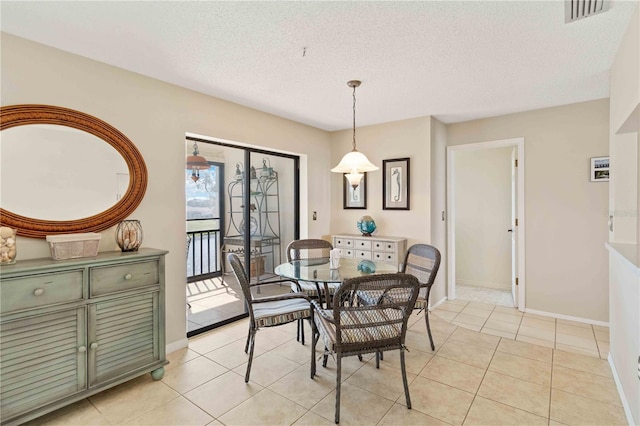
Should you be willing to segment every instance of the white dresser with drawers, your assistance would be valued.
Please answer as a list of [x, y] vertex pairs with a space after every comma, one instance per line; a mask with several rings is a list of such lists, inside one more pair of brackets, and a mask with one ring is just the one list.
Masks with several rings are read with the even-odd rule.
[[341, 234], [337, 235], [332, 235], [332, 243], [334, 247], [342, 249], [342, 257], [346, 258], [367, 259], [367, 260], [380, 261], [392, 264], [399, 265], [403, 262], [407, 247], [407, 243], [406, 238], [378, 236], [376, 235], [370, 237], [354, 234]]

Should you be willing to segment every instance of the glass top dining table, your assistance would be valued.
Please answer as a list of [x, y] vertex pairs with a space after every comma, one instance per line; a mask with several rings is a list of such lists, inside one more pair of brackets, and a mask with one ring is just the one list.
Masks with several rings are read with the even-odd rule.
[[339, 268], [335, 269], [330, 268], [329, 258], [318, 259], [298, 260], [285, 263], [278, 265], [275, 269], [275, 273], [285, 278], [297, 280], [321, 283], [342, 283], [345, 279], [369, 275], [391, 273], [397, 273], [398, 269], [397, 265], [368, 260], [345, 258], [341, 258]]

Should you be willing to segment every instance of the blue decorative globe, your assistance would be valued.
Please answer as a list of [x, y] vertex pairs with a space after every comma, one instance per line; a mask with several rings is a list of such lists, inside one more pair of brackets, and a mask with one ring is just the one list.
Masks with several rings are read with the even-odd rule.
[[365, 274], [371, 274], [376, 272], [376, 267], [375, 263], [369, 260], [361, 260], [357, 266], [357, 270], [364, 273]]
[[371, 216], [366, 215], [360, 218], [357, 223], [357, 228], [359, 229], [363, 236], [370, 236], [376, 229], [376, 224]]

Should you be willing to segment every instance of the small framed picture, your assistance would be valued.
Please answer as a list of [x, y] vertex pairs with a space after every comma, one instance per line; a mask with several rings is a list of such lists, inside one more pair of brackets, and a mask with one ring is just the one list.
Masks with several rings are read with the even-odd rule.
[[351, 186], [346, 178], [346, 173], [343, 177], [343, 209], [367, 209], [367, 173], [365, 173], [359, 185], [355, 189]]
[[400, 158], [396, 159], [383, 160], [383, 210], [410, 210], [410, 158]]
[[591, 163], [590, 174], [590, 179], [592, 182], [609, 181], [609, 157], [592, 157], [590, 163]]

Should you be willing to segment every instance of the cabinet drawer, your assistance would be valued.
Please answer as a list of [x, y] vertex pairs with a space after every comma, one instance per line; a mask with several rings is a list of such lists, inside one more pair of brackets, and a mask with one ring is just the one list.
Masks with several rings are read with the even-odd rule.
[[377, 261], [381, 261], [387, 263], [396, 263], [396, 257], [395, 253], [383, 252], [373, 252], [373, 260]]
[[136, 263], [123, 264], [115, 266], [98, 267], [90, 269], [90, 297], [94, 297], [102, 295], [124, 291], [147, 286], [154, 285], [159, 283], [159, 270], [157, 260]]
[[341, 257], [346, 258], [353, 258], [354, 256], [354, 250], [350, 249], [342, 249], [341, 256]]
[[370, 251], [358, 250], [357, 250], [353, 253], [355, 253], [355, 258], [359, 259], [363, 259], [372, 260], [372, 254]]
[[396, 243], [394, 242], [382, 241], [372, 241], [373, 250], [379, 251], [394, 252], [396, 251]]
[[26, 277], [2, 280], [2, 296], [0, 304], [0, 308], [3, 314], [24, 309], [40, 307], [52, 304], [78, 301], [83, 299], [83, 270], [76, 270], [58, 273], [54, 273], [37, 275], [33, 275]]
[[371, 245], [371, 240], [355, 240], [354, 243], [354, 245], [356, 249], [365, 250], [371, 250], [372, 244]]
[[335, 238], [335, 243], [334, 245], [338, 248], [353, 248], [355, 242], [351, 239], [349, 239], [338, 237]]

